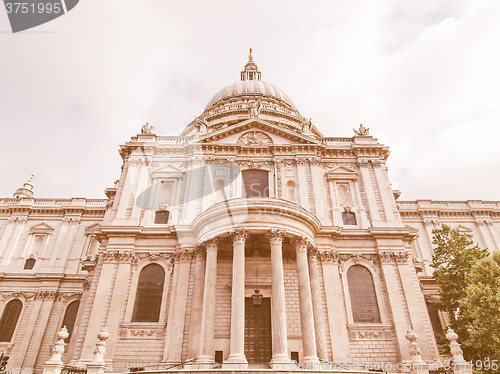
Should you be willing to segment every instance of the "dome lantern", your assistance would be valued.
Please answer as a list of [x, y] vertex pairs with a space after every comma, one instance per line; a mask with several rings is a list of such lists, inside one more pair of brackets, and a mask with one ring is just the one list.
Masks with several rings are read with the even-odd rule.
[[252, 52], [252, 48], [250, 48], [249, 60], [245, 66], [243, 71], [241, 73], [241, 79], [242, 81], [251, 80], [256, 80], [260, 81], [261, 79], [261, 72], [259, 71], [257, 66], [253, 60]]

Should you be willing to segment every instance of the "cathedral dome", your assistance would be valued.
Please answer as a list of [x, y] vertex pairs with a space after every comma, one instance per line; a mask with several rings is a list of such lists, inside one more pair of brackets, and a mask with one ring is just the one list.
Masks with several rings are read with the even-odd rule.
[[253, 60], [253, 57], [250, 50], [249, 60], [241, 74], [241, 81], [233, 83], [227, 86], [214, 95], [207, 105], [205, 109], [207, 109], [219, 102], [233, 97], [250, 96], [266, 96], [275, 99], [284, 103], [296, 110], [295, 106], [291, 99], [279, 88], [267, 82], [261, 81], [261, 74]]
[[232, 97], [245, 96], [267, 96], [280, 101], [288, 105], [294, 109], [297, 109], [291, 99], [279, 88], [267, 82], [259, 80], [242, 80], [242, 81], [233, 83], [227, 86], [214, 95], [207, 105], [205, 109], [209, 108], [218, 102]]

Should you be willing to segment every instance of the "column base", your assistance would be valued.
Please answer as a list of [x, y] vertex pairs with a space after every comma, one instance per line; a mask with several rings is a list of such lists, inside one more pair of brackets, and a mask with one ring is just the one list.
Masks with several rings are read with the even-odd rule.
[[244, 369], [248, 368], [248, 362], [244, 354], [230, 354], [228, 358], [223, 364], [223, 368], [232, 369]]
[[195, 366], [199, 369], [211, 369], [215, 366], [215, 362], [214, 357], [204, 355], [206, 356], [202, 356], [198, 357], [197, 361], [192, 365]]
[[308, 364], [315, 364], [319, 365], [320, 363], [320, 361], [318, 357], [316, 356], [305, 356], [302, 360], [301, 362]]
[[286, 354], [275, 354], [272, 359], [270, 363], [270, 367], [273, 369], [277, 369], [290, 370], [291, 365], [291, 361], [288, 355]]

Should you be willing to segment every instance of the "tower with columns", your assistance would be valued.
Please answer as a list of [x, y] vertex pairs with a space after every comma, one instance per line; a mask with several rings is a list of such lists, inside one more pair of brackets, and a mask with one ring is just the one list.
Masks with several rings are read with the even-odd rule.
[[65, 364], [86, 365], [93, 361], [96, 335], [105, 328], [110, 332], [103, 358], [108, 371], [120, 372], [133, 368], [154, 369], [172, 367], [211, 369], [288, 369], [296, 361], [313, 368], [321, 362], [401, 363], [413, 360], [406, 336], [409, 329], [418, 337], [422, 360], [432, 362], [440, 357], [433, 331], [446, 323], [444, 316], [428, 307], [438, 294], [429, 265], [432, 254], [431, 229], [447, 222], [492, 250], [500, 246], [500, 202], [436, 202], [430, 201], [398, 202], [399, 191], [392, 191], [387, 172], [388, 147], [378, 142], [362, 124], [352, 137], [326, 137], [296, 107], [292, 100], [279, 88], [263, 80], [251, 53], [238, 81], [217, 92], [200, 115], [187, 125], [180, 136], [159, 136], [149, 122], [119, 150], [123, 161], [121, 175], [113, 187], [106, 190], [107, 199], [35, 199], [32, 177], [11, 199], [0, 199], [0, 349], [11, 355], [13, 373], [38, 373], [50, 356], [49, 348], [63, 323], [68, 329], [67, 347], [62, 358]]

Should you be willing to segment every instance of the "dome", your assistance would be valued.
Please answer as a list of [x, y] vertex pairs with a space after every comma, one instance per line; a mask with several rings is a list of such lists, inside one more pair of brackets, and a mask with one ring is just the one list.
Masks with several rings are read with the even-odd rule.
[[227, 86], [214, 95], [207, 105], [205, 109], [209, 108], [220, 101], [228, 98], [240, 96], [249, 96], [258, 95], [267, 96], [283, 102], [296, 109], [295, 105], [289, 97], [279, 88], [269, 83], [259, 80], [245, 80], [233, 83]]
[[214, 95], [207, 105], [205, 109], [208, 109], [219, 101], [233, 97], [244, 96], [267, 96], [282, 102], [297, 110], [291, 99], [279, 88], [267, 82], [261, 81], [261, 74], [253, 60], [252, 49], [250, 50], [249, 60], [241, 74], [241, 81], [229, 85], [224, 88]]

